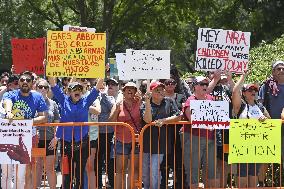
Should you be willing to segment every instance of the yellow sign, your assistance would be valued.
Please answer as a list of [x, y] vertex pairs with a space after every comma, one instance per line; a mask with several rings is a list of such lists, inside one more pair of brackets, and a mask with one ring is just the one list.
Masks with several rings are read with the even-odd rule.
[[230, 164], [233, 163], [281, 163], [281, 125], [282, 121], [277, 119], [269, 119], [264, 122], [260, 122], [256, 119], [231, 119], [230, 123], [229, 136], [229, 158], [228, 160]]
[[105, 62], [106, 40], [106, 33], [77, 32], [59, 31], [48, 31], [47, 36], [47, 59], [48, 63], [46, 69], [46, 75], [54, 77], [65, 77], [88, 78], [105, 78]]

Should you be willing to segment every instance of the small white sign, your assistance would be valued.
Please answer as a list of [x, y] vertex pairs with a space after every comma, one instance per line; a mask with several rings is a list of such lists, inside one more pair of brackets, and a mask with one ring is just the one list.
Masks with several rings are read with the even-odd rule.
[[229, 113], [229, 102], [225, 101], [219, 101], [199, 100], [191, 100], [190, 103], [191, 116], [192, 128], [213, 129], [229, 129], [230, 122]]
[[248, 69], [249, 59], [250, 37], [251, 33], [247, 32], [227, 30], [206, 28], [198, 28], [198, 36], [196, 56], [195, 65], [196, 70], [212, 71], [219, 70], [224, 70], [233, 72], [238, 73], [242, 73], [243, 71]]
[[126, 61], [124, 69], [127, 78], [136, 79], [169, 79], [170, 77], [170, 50], [137, 50], [127, 49], [126, 52]]
[[27, 164], [29, 163], [31, 159], [32, 139], [32, 129], [33, 121], [31, 120], [13, 120], [10, 124], [7, 119], [0, 119], [0, 164]]
[[96, 32], [96, 29], [94, 28], [90, 28], [77, 26], [65, 25], [63, 27], [63, 31], [67, 31], [80, 32]]
[[126, 78], [127, 73], [126, 75], [125, 70], [126, 53], [115, 53], [117, 66], [119, 80], [129, 80], [129, 78]]

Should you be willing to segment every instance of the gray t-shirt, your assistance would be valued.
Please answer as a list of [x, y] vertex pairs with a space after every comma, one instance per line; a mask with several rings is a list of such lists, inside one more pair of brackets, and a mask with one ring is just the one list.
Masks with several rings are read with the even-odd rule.
[[[270, 107], [269, 113], [272, 119], [281, 119], [281, 114], [282, 110], [284, 107], [284, 84], [278, 84], [278, 89], [281, 91], [279, 91], [277, 96], [273, 96], [270, 91], [269, 95], [269, 99]], [[266, 85], [262, 85], [259, 92], [259, 98], [262, 100], [264, 100], [264, 96], [267, 95], [264, 90], [265, 86]]]
[[[48, 123], [52, 123], [56, 120], [60, 120], [59, 109], [58, 111], [58, 106], [55, 101], [52, 100], [47, 98], [48, 99], [45, 99], [46, 104], [48, 108], [47, 115], [48, 113]], [[54, 137], [54, 132], [56, 129], [56, 127], [38, 127], [39, 134], [40, 138], [40, 140], [52, 140]]]

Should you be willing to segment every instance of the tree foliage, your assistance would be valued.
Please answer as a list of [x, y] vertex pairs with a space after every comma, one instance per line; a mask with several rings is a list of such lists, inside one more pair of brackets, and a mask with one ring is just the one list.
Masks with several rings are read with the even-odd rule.
[[172, 50], [171, 62], [175, 64], [183, 72], [193, 71], [194, 55], [196, 49], [197, 31], [199, 27], [205, 27], [229, 29], [252, 32], [252, 39], [251, 43], [254, 47], [263, 40], [268, 42], [273, 40], [283, 34], [284, 25], [283, 17], [284, 1], [279, 0], [196, 0], [99, 0], [0, 0], [0, 25], [4, 38], [4, 62], [11, 63], [10, 41], [11, 37], [25, 38], [32, 38], [46, 36], [47, 29], [58, 30], [62, 30], [63, 25], [67, 24], [91, 27], [95, 27], [98, 32], [107, 32], [108, 36], [107, 44], [109, 56], [114, 56], [114, 52], [123, 52], [126, 48], [141, 49], [168, 49]]
[[256, 81], [261, 82], [268, 78], [271, 74], [271, 66], [273, 61], [280, 60], [284, 60], [284, 35], [281, 35], [283, 36], [277, 39], [272, 43], [262, 42], [258, 47], [254, 48], [250, 51], [250, 64], [251, 74], [249, 74], [248, 79], [249, 82], [254, 82]]

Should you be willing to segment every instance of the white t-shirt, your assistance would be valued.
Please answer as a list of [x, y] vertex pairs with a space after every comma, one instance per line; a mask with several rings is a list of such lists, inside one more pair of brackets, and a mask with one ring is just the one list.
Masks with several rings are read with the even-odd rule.
[[252, 118], [259, 119], [262, 115], [263, 117], [263, 114], [261, 110], [258, 106], [257, 104], [253, 105], [253, 106], [246, 104], [245, 103], [245, 107], [241, 114], [240, 113], [239, 119], [245, 119]]

